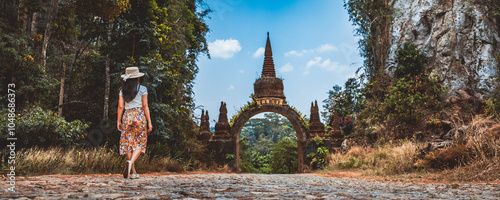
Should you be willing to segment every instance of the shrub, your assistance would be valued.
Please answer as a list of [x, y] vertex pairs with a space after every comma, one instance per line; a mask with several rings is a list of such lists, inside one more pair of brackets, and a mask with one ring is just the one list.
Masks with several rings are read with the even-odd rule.
[[327, 158], [329, 151], [327, 148], [323, 147], [318, 147], [316, 151], [316, 153], [311, 153], [307, 155], [307, 157], [312, 159], [310, 164], [313, 169], [321, 169], [328, 165]]
[[298, 160], [297, 142], [293, 140], [283, 139], [278, 142], [278, 143], [274, 145], [273, 151], [271, 153], [271, 166], [272, 173], [294, 173], [298, 170], [297, 162], [298, 164], [297, 158]]
[[389, 116], [387, 120], [389, 127], [393, 127], [393, 131], [395, 135], [391, 136], [394, 138], [412, 138], [416, 129], [420, 128], [424, 118], [441, 109], [445, 86], [437, 82], [438, 81], [425, 75], [410, 77], [404, 77], [396, 80], [389, 89], [389, 94], [386, 94], [383, 104], [385, 112], [389, 114]]
[[[15, 131], [19, 148], [32, 147], [37, 146], [42, 147], [57, 146], [68, 147], [76, 145], [78, 141], [82, 139], [86, 136], [85, 130], [90, 125], [79, 120], [68, 122], [61, 117], [60, 117], [55, 113], [49, 110], [44, 110], [39, 107], [35, 107], [19, 115], [15, 122], [16, 124], [16, 129]], [[0, 116], [0, 129], [7, 131], [7, 118], [8, 112], [4, 109]], [[3, 141], [6, 141], [7, 133], [3, 133], [1, 137]]]
[[247, 140], [244, 138], [240, 138], [239, 144], [240, 148], [240, 168], [242, 172], [244, 172], [253, 173], [257, 171], [253, 165], [251, 161], [252, 161], [252, 158], [251, 151], [249, 150], [249, 146]]
[[329, 123], [338, 123], [345, 135], [350, 135], [354, 130], [355, 121], [356, 115], [360, 112], [364, 105], [364, 97], [362, 93], [361, 87], [361, 83], [355, 78], [350, 78], [345, 82], [345, 87], [343, 90], [341, 86], [335, 85], [328, 93], [329, 97], [323, 101], [325, 104], [323, 107], [326, 111], [321, 113], [324, 119], [330, 119], [334, 111], [337, 112], [339, 122], [326, 122]]
[[[486, 101], [486, 103], [484, 109], [487, 114], [488, 115], [494, 117], [492, 118], [500, 119], [500, 88], [498, 88], [496, 92], [489, 98]], [[500, 81], [500, 78], [497, 80]]]
[[424, 72], [424, 65], [426, 61], [426, 58], [424, 53], [418, 49], [414, 43], [404, 43], [402, 48], [398, 50], [397, 54], [398, 66], [395, 72], [396, 78], [401, 78], [407, 76], [418, 76]]

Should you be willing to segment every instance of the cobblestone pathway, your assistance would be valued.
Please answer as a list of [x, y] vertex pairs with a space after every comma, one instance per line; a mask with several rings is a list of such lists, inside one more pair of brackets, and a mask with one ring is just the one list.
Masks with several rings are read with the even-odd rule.
[[126, 179], [116, 175], [87, 175], [75, 176], [53, 175], [30, 177], [18, 177], [15, 193], [7, 192], [7, 185], [5, 181], [0, 182], [2, 198], [39, 199], [67, 199], [72, 198], [95, 199], [112, 199], [116, 198], [139, 199], [434, 199], [500, 199], [500, 183], [487, 183], [433, 184], [394, 182], [384, 182], [354, 178], [324, 177], [311, 174], [279, 175], [249, 174], [199, 174], [165, 175], [144, 175], [139, 179], [134, 180]]

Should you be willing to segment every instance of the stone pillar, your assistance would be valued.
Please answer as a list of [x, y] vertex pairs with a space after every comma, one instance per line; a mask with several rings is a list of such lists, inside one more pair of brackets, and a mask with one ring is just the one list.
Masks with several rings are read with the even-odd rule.
[[323, 136], [325, 135], [324, 124], [320, 122], [319, 111], [318, 105], [316, 100], [314, 103], [311, 103], [311, 110], [309, 126], [310, 134], [311, 137], [319, 136]]
[[343, 142], [344, 136], [342, 130], [340, 130], [338, 116], [336, 110], [334, 110], [332, 115], [330, 115], [329, 123], [329, 127], [331, 127], [327, 130], [327, 134], [329, 138], [333, 141], [332, 145], [335, 147], [340, 147], [341, 143]]
[[212, 135], [210, 131], [210, 128], [208, 111], [204, 112], [206, 111], [202, 110], [201, 120], [200, 124], [200, 128], [198, 136], [197, 135], [198, 140], [205, 141], [206, 141], [210, 140]]
[[215, 140], [219, 140], [224, 139], [222, 140], [230, 139], [230, 128], [231, 128], [228, 122], [227, 113], [226, 103], [222, 102], [221, 103], [219, 117], [218, 121], [215, 126], [215, 133], [213, 139]]

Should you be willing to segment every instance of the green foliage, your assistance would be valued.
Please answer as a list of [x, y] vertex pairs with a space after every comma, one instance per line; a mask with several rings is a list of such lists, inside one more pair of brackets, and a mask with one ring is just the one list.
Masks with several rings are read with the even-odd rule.
[[[37, 146], [41, 146], [46, 147], [50, 146], [69, 147], [75, 146], [78, 142], [86, 136], [86, 132], [84, 132], [90, 125], [79, 120], [68, 122], [51, 111], [44, 110], [39, 107], [34, 107], [28, 111], [17, 116], [19, 117], [15, 119], [16, 129], [15, 131], [17, 139], [16, 145], [20, 148], [25, 148]], [[3, 131], [7, 131], [8, 115], [7, 110], [2, 110], [0, 125]], [[6, 142], [8, 134], [5, 132], [2, 135], [2, 140]]]
[[[437, 80], [437, 78], [424, 73], [424, 65], [426, 62], [426, 56], [412, 43], [405, 43], [402, 48], [398, 50], [398, 65], [395, 71], [396, 79], [391, 82], [389, 77], [368, 83], [361, 91], [361, 96], [365, 97], [364, 105], [355, 123], [356, 135], [364, 137], [370, 142], [374, 142], [382, 138], [394, 139], [401, 138], [416, 138], [415, 133], [424, 129], [427, 122], [435, 118], [433, 115], [440, 111], [443, 107], [443, 99], [447, 88]], [[425, 136], [420, 134], [418, 137]]]
[[300, 117], [300, 122], [303, 127], [307, 130], [309, 130], [309, 118], [301, 113], [298, 109], [292, 106], [289, 107], [294, 110]]
[[75, 4], [76, 6], [76, 10], [77, 14], [83, 15], [88, 14], [102, 18], [106, 20], [112, 20], [123, 12], [130, 8], [129, 0], [76, 0]]
[[257, 171], [251, 162], [252, 160], [252, 155], [250, 151], [249, 150], [248, 144], [245, 138], [240, 138], [239, 144], [240, 152], [240, 168], [242, 172], [253, 173], [254, 173]]
[[353, 156], [354, 157], [348, 158], [350, 159], [345, 162], [343, 162], [339, 163], [339, 167], [342, 169], [349, 169], [356, 168], [360, 168], [366, 165], [368, 163], [362, 159], [361, 159], [357, 157]]
[[314, 141], [317, 146], [321, 146], [325, 144], [324, 143], [325, 137], [317, 136], [314, 137], [310, 140], [313, 141]]
[[296, 133], [291, 123], [287, 119], [280, 115], [275, 113], [264, 113], [265, 118], [252, 118], [246, 123], [241, 132], [240, 147], [240, 157], [241, 155], [240, 166], [243, 171], [253, 173], [273, 173], [271, 166], [271, 156], [276, 144], [278, 141], [285, 140], [296, 140]]
[[236, 156], [233, 154], [226, 154], [226, 160], [229, 161], [235, 160]]
[[329, 152], [329, 150], [325, 147], [318, 147], [316, 151], [316, 153], [311, 153], [306, 156], [311, 159], [311, 163], [310, 164], [313, 169], [321, 169], [327, 166], [328, 164], [327, 156]]
[[485, 103], [484, 109], [487, 115], [491, 116], [494, 118], [500, 119], [500, 89], [497, 89], [496, 92], [494, 92], [492, 96], [486, 100], [486, 105]]
[[237, 114], [232, 117], [229, 122], [229, 123], [231, 127], [234, 123], [234, 119], [235, 121], [238, 117], [239, 116], [244, 112], [249, 110], [255, 107], [256, 105], [257, 107], [257, 103], [256, 101], [252, 99], [253, 100], [248, 102], [242, 107], [241, 107]]
[[[16, 110], [32, 110], [33, 106], [42, 109], [37, 115], [44, 116], [52, 123], [62, 123], [52, 114], [58, 109], [63, 63], [67, 66], [65, 77], [65, 95], [62, 116], [68, 121], [88, 121], [92, 128], [96, 128], [103, 120], [106, 71], [106, 57], [110, 60], [110, 73], [109, 120], [112, 128], [117, 116], [118, 89], [122, 83], [120, 77], [126, 67], [137, 66], [146, 74], [140, 82], [148, 88], [148, 99], [154, 131], [148, 134], [148, 142], [151, 146], [152, 157], [169, 154], [172, 158], [187, 161], [199, 158], [204, 147], [196, 141], [192, 113], [195, 106], [193, 99], [193, 82], [198, 70], [196, 61], [199, 54], [209, 54], [205, 38], [208, 28], [204, 21], [210, 11], [201, 0], [152, 0], [58, 1], [56, 13], [51, 13], [50, 1], [25, 0], [27, 1], [11, 1], [0, 3], [0, 18], [0, 60], [3, 65], [0, 69], [0, 85], [3, 91], [8, 83], [16, 83]], [[44, 34], [49, 20], [49, 13], [53, 16], [47, 52], [46, 66], [41, 66]], [[114, 146], [118, 146], [120, 133], [115, 129], [111, 133], [104, 135], [104, 143]], [[52, 137], [44, 137], [44, 142], [29, 144], [43, 146], [60, 142], [60, 138]], [[33, 134], [35, 125], [26, 123], [27, 128], [19, 130], [18, 134]], [[73, 141], [76, 130], [65, 130], [61, 128], [50, 134], [57, 135], [66, 131]], [[32, 22], [33, 12], [40, 12], [38, 20]], [[30, 23], [36, 23], [37, 30], [36, 35], [31, 28]], [[5, 106], [7, 102], [4, 97], [0, 97], [0, 104]], [[18, 112], [22, 118], [30, 114]], [[44, 124], [49, 127], [47, 131], [54, 127]]]
[[383, 73], [383, 68], [385, 64], [385, 59], [389, 52], [390, 44], [389, 33], [390, 29], [389, 26], [392, 22], [393, 7], [394, 1], [389, 5], [389, 1], [378, 1], [356, 0], [344, 0], [344, 7], [348, 12], [350, 20], [356, 28], [356, 34], [361, 37], [361, 38], [358, 44], [360, 51], [360, 55], [365, 58], [363, 67], [364, 71], [363, 77], [367, 78], [369, 83], [375, 81], [377, 77]]
[[328, 93], [329, 97], [323, 101], [326, 104], [322, 107], [326, 110], [321, 113], [324, 119], [330, 119], [330, 118], [334, 111], [336, 111], [338, 115], [339, 121], [337, 122], [346, 135], [350, 135], [354, 130], [354, 120], [357, 114], [362, 110], [365, 100], [362, 91], [361, 86], [357, 79], [353, 78], [349, 78], [346, 82], [344, 91], [341, 86], [335, 85]]
[[253, 152], [256, 153], [263, 155], [271, 154], [269, 153], [272, 151], [272, 147], [275, 143], [271, 140], [266, 137], [261, 137], [253, 143], [251, 147]]
[[[247, 139], [251, 148], [253, 148], [255, 145], [264, 146], [269, 143], [276, 143], [282, 139], [289, 139], [296, 140], [297, 136], [292, 124], [284, 117], [278, 114], [274, 113], [265, 113], [264, 116], [266, 118], [253, 118], [248, 121], [242, 129], [241, 136]], [[260, 139], [261, 144], [257, 144]], [[263, 155], [268, 153], [261, 152]]]
[[445, 91], [446, 87], [437, 81], [437, 78], [424, 74], [424, 65], [426, 61], [425, 55], [412, 43], [405, 43], [403, 47], [398, 50], [398, 66], [396, 70], [396, 77], [398, 77], [389, 88], [388, 94], [386, 94], [382, 105], [383, 111], [390, 115], [383, 119], [394, 132], [393, 138], [414, 138], [413, 132], [422, 127], [425, 121], [424, 118], [431, 115], [442, 108], [443, 95]]
[[295, 173], [297, 170], [298, 160], [297, 162], [298, 157], [297, 142], [292, 140], [284, 139], [281, 140], [275, 145], [271, 154], [271, 163], [270, 167], [273, 173]]
[[401, 78], [405, 76], [416, 76], [422, 74], [424, 71], [424, 65], [426, 61], [425, 54], [417, 48], [414, 43], [405, 43], [402, 48], [398, 50], [397, 55], [398, 62], [398, 66], [395, 72], [396, 78]]
[[386, 118], [387, 126], [392, 130], [394, 135], [387, 137], [390, 138], [411, 138], [415, 137], [414, 133], [422, 129], [427, 121], [426, 119], [434, 113], [442, 109], [443, 103], [443, 97], [446, 87], [434, 80], [424, 75], [411, 78], [402, 78], [397, 80], [390, 88], [390, 93], [386, 95], [383, 105], [385, 112], [390, 115]]

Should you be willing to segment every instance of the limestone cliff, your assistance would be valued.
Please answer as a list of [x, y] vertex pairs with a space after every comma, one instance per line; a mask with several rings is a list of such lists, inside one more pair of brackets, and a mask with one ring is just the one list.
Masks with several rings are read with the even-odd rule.
[[496, 87], [500, 87], [495, 79], [499, 77], [499, 64], [494, 58], [499, 56], [500, 42], [499, 30], [497, 23], [498, 18], [492, 17], [489, 5], [480, 0], [392, 0], [394, 11], [391, 32], [391, 43], [390, 52], [387, 60], [386, 71], [392, 76], [397, 65], [396, 55], [399, 48], [406, 42], [413, 42], [429, 57], [429, 61], [426, 65], [429, 71], [450, 88], [450, 91], [463, 90], [479, 98], [483, 98]]

